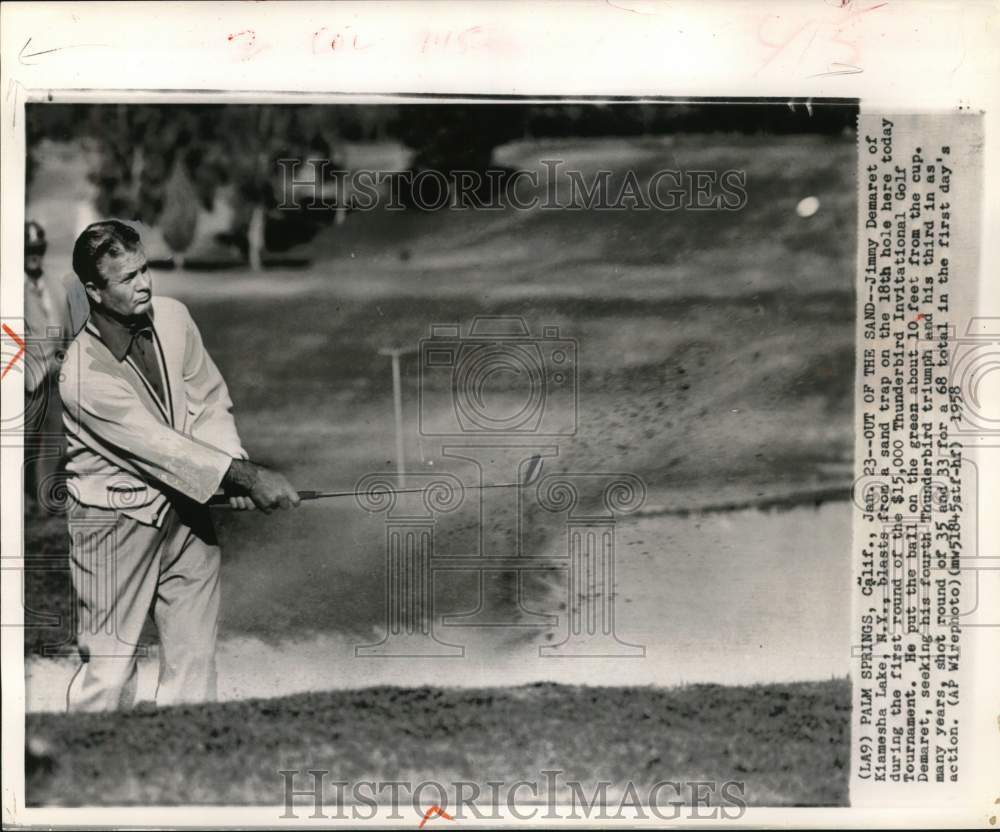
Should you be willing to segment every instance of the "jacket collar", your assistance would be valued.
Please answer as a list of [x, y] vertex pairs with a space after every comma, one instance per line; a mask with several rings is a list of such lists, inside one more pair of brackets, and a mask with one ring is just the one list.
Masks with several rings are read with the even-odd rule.
[[152, 329], [152, 310], [146, 314], [127, 318], [113, 314], [102, 308], [92, 304], [90, 311], [90, 322], [94, 325], [101, 340], [119, 362], [123, 361], [130, 349], [133, 339], [138, 333], [148, 329]]

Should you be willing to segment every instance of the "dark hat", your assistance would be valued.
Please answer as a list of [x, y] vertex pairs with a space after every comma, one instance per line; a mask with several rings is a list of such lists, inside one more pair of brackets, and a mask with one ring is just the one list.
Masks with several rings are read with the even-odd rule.
[[24, 243], [25, 253], [38, 254], [44, 254], [46, 250], [47, 246], [44, 229], [35, 221], [26, 221], [24, 228]]

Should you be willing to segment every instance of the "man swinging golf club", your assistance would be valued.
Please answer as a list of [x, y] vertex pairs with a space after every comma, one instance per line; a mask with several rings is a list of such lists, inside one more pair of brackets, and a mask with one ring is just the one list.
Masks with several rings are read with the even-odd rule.
[[185, 306], [174, 299], [153, 297], [152, 284], [138, 232], [122, 222], [111, 220], [88, 225], [74, 244], [73, 268], [85, 288], [90, 305], [90, 319], [69, 348], [60, 385], [68, 444], [68, 480], [72, 578], [79, 602], [78, 643], [81, 665], [68, 688], [68, 710], [109, 710], [131, 707], [136, 695], [136, 649], [146, 616], [152, 612], [160, 637], [158, 704], [211, 700], [216, 696], [215, 650], [220, 597], [220, 554], [206, 504], [220, 488], [234, 509], [298, 507], [299, 495], [282, 475], [249, 462], [231, 413], [232, 404], [225, 382], [204, 347], [198, 329]]

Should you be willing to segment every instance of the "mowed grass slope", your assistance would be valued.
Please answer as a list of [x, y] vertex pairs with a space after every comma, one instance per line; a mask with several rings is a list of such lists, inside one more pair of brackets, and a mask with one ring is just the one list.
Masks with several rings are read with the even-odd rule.
[[[436, 781], [445, 785], [462, 780], [485, 784], [488, 780], [545, 782], [542, 770], [562, 770], [561, 782], [578, 781], [589, 793], [602, 781], [611, 783], [610, 796], [631, 780], [643, 796], [657, 781], [742, 781], [749, 805], [842, 805], [846, 803], [850, 688], [846, 679], [826, 682], [742, 687], [699, 685], [671, 689], [574, 687], [545, 684], [503, 689], [379, 688], [156, 710], [149, 707], [118, 715], [29, 715], [27, 729], [33, 748], [47, 750], [29, 761], [28, 804], [77, 805], [280, 804], [284, 793], [279, 770], [327, 770], [327, 781]], [[304, 773], [296, 787], [308, 785]]]

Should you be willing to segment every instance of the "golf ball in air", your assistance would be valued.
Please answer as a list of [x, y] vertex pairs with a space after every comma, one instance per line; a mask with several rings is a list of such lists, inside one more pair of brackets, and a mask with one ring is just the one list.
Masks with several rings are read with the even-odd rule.
[[819, 210], [820, 204], [819, 199], [814, 196], [809, 196], [799, 201], [796, 207], [796, 212], [800, 217], [807, 218], [813, 216]]

